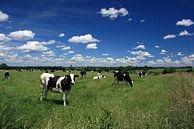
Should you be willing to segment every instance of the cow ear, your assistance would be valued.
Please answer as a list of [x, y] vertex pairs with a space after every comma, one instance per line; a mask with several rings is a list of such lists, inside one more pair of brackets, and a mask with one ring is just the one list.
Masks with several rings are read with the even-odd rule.
[[70, 77], [70, 75], [65, 75], [65, 77], [66, 79]]
[[79, 75], [75, 75], [75, 77], [79, 77]]

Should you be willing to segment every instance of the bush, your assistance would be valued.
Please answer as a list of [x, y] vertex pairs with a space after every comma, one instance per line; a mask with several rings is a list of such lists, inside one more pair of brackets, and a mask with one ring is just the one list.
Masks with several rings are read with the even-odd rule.
[[176, 69], [174, 68], [165, 68], [162, 73], [163, 74], [172, 73], [176, 72]]

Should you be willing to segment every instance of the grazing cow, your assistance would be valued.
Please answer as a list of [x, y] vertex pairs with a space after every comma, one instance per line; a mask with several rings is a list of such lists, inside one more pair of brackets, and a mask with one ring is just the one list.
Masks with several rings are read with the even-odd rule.
[[143, 77], [142, 71], [138, 71], [138, 73], [137, 71], [138, 77]]
[[138, 71], [138, 76], [141, 77], [145, 77], [146, 76], [146, 72], [144, 71]]
[[117, 84], [119, 81], [123, 81], [124, 83], [124, 81], [130, 84], [132, 88], [133, 86], [133, 82], [130, 77], [129, 74], [129, 72], [125, 71], [126, 72], [117, 71], [112, 72], [114, 73], [115, 80], [114, 83], [116, 80]]
[[42, 101], [44, 95], [45, 100], [47, 97], [48, 90], [52, 92], [60, 93], [64, 94], [63, 95], [64, 106], [66, 106], [66, 97], [71, 88], [72, 87], [70, 86], [75, 84], [75, 78], [79, 76], [77, 75], [71, 74], [64, 76], [56, 76], [53, 74], [48, 73], [44, 73], [40, 76], [40, 80], [41, 86], [40, 84], [41, 88], [40, 86], [41, 90], [41, 91], [40, 95], [41, 93], [40, 100]]
[[86, 76], [86, 71], [82, 70], [81, 71], [80, 73], [82, 78], [85, 78]]
[[96, 75], [98, 76], [94, 76], [93, 79], [93, 80], [102, 79], [106, 78], [106, 76], [104, 75]]
[[17, 70], [20, 72], [21, 72], [24, 70], [22, 69]]
[[4, 74], [5, 78], [5, 79], [9, 79], [10, 73], [7, 71], [5, 71], [5, 76]]

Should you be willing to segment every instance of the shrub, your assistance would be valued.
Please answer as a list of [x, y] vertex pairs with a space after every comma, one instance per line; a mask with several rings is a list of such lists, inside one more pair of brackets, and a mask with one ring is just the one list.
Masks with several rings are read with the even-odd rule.
[[162, 73], [163, 74], [172, 73], [176, 72], [176, 69], [174, 68], [165, 68]]

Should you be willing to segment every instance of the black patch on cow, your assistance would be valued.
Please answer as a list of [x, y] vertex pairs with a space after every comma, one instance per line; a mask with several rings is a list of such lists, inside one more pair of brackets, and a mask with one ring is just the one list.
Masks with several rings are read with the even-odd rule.
[[83, 69], [80, 73], [82, 78], [86, 77], [86, 71], [83, 71]]
[[60, 89], [64, 92], [65, 91], [69, 91], [71, 88], [71, 79], [70, 75], [66, 75], [64, 79], [61, 81], [61, 85], [62, 89]]
[[57, 80], [61, 77], [59, 76], [53, 76], [55, 77], [50, 77], [48, 83], [48, 89], [51, 90], [52, 90], [52, 89], [57, 87], [56, 84]]
[[10, 73], [9, 72], [5, 72], [5, 79], [9, 79]]

